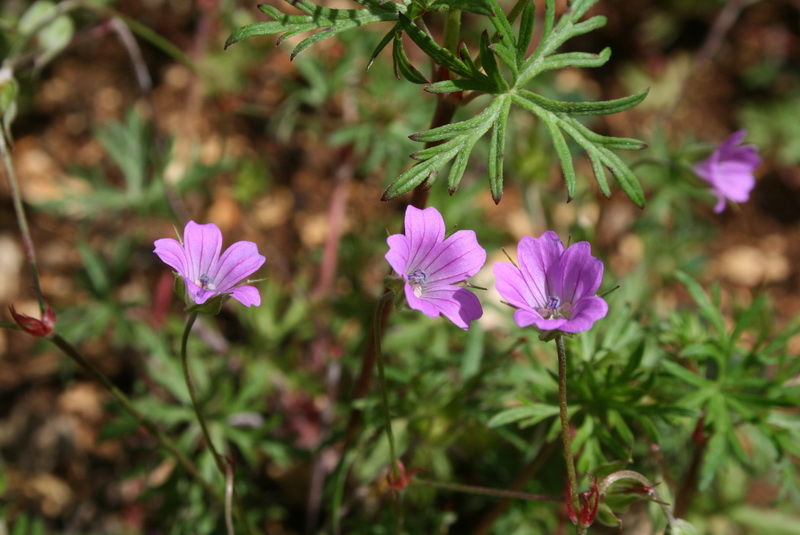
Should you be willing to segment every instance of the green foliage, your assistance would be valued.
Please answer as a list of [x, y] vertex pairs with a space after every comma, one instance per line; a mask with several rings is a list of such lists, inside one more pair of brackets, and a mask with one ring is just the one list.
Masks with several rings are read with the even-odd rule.
[[[305, 0], [295, 5], [308, 15], [286, 15], [272, 6], [260, 6], [261, 10], [275, 20], [246, 26], [235, 32], [228, 40], [228, 45], [249, 37], [281, 33], [281, 39], [314, 30], [318, 31], [295, 46], [291, 57], [327, 37], [375, 22], [397, 21], [394, 27], [381, 41], [372, 55], [372, 60], [391, 42], [395, 74], [415, 84], [424, 84], [426, 91], [441, 95], [457, 105], [460, 99], [489, 95], [491, 99], [484, 109], [469, 119], [453, 124], [437, 125], [429, 131], [413, 134], [412, 139], [426, 143], [426, 147], [411, 156], [419, 162], [395, 179], [382, 196], [387, 201], [422, 186], [429, 187], [449, 164], [448, 191], [452, 194], [457, 190], [478, 140], [491, 130], [488, 161], [488, 180], [493, 200], [497, 203], [502, 199], [507, 122], [512, 102], [546, 123], [565, 177], [569, 200], [575, 195], [576, 175], [570, 151], [561, 131], [568, 133], [589, 156], [595, 176], [603, 195], [612, 195], [604, 172], [607, 167], [636, 206], [644, 206], [644, 194], [633, 172], [611, 149], [636, 150], [646, 147], [641, 141], [603, 136], [591, 131], [575, 118], [580, 116], [618, 113], [634, 106], [645, 98], [646, 92], [607, 102], [575, 103], [553, 101], [524, 89], [534, 78], [547, 71], [575, 67], [600, 67], [609, 59], [609, 49], [597, 54], [572, 52], [557, 54], [556, 50], [568, 40], [604, 26], [604, 17], [596, 16], [580, 21], [597, 0], [576, 0], [556, 23], [554, 0], [547, 0], [543, 35], [532, 53], [528, 56], [535, 20], [533, 2], [521, 2], [513, 17], [521, 17], [516, 34], [510, 19], [495, 0], [467, 1], [438, 1], [428, 6], [414, 2], [404, 4], [363, 2], [364, 9], [344, 10], [325, 8]], [[490, 36], [487, 30], [481, 34], [475, 59], [463, 42], [454, 49], [440, 45], [421, 22], [421, 15], [427, 10], [464, 10], [487, 17], [495, 32]], [[407, 35], [434, 63], [454, 76], [436, 76], [433, 82], [411, 63], [403, 45], [402, 34]]]
[[675, 405], [694, 411], [701, 419], [703, 433], [707, 433], [707, 459], [700, 471], [700, 490], [707, 489], [720, 469], [734, 461], [748, 467], [752, 464], [752, 455], [745, 452], [742, 442], [742, 430], [746, 428], [749, 435], [762, 437], [771, 443], [778, 460], [784, 456], [798, 454], [800, 420], [784, 410], [800, 404], [800, 388], [792, 385], [791, 379], [800, 373], [800, 363], [787, 357], [786, 342], [800, 332], [800, 324], [789, 325], [782, 331], [772, 333], [764, 298], [756, 299], [749, 307], [737, 311], [733, 328], [727, 327], [722, 316], [718, 285], [712, 287], [711, 298], [693, 279], [679, 272], [678, 279], [685, 285], [697, 307], [699, 316], [693, 312], [673, 313], [670, 318], [670, 327], [662, 333], [662, 343], [675, 348], [675, 360], [663, 359], [660, 365], [672, 385], [665, 387], [673, 394]]

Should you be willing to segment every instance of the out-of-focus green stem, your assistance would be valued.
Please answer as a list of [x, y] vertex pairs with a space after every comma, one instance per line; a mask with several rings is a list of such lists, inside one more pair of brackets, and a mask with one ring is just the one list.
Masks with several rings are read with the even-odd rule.
[[[188, 365], [187, 348], [188, 340], [191, 329], [197, 318], [199, 312], [192, 312], [188, 318], [183, 334], [181, 342], [181, 361], [185, 379], [196, 417], [199, 423], [206, 443], [214, 458], [216, 464], [222, 475], [227, 479], [228, 475], [228, 471], [225, 466], [225, 462], [216, 449], [213, 443], [203, 414], [197, 399], [195, 390]], [[238, 521], [244, 526], [247, 533], [251, 535], [254, 533], [245, 516], [243, 507], [231, 485], [232, 493], [235, 499], [235, 505], [233, 511]], [[226, 514], [230, 510], [228, 501], [225, 499]]]
[[374, 318], [374, 335], [377, 366], [379, 378], [386, 433], [389, 446], [391, 465], [391, 476], [396, 479], [399, 478], [399, 472], [394, 439], [392, 428], [384, 366], [384, 362], [381, 345], [381, 323], [383, 310], [387, 303], [394, 297], [394, 293], [390, 291], [382, 296], [377, 306]]
[[39, 304], [42, 318], [47, 310], [47, 306], [42, 293], [34, 247], [21, 197], [21, 193], [11, 159], [8, 144], [5, 136], [5, 132], [0, 131], [0, 151], [2, 155], [3, 164], [10, 188], [16, 217], [18, 223], [25, 252], [31, 272], [33, 283], [35, 293]]
[[152, 434], [163, 448], [170, 452], [177, 461], [193, 479], [197, 481], [220, 506], [224, 506], [224, 497], [206, 480], [199, 473], [197, 469], [185, 454], [178, 448], [174, 442], [161, 432], [157, 426], [138, 411], [127, 396], [123, 393], [98, 369], [70, 344], [58, 334], [53, 334], [49, 339], [65, 354], [74, 361], [97, 381], [104, 386], [116, 401], [121, 405], [123, 409]]
[[566, 388], [567, 378], [566, 376], [567, 370], [566, 352], [562, 334], [558, 334], [555, 338], [558, 356], [558, 370], [559, 402], [562, 440], [564, 457], [567, 469], [569, 489], [569, 498], [573, 511], [578, 511], [580, 506], [578, 497], [576, 472], [571, 447], [571, 435], [567, 405], [567, 392]]
[[446, 14], [444, 25], [443, 43], [445, 48], [454, 54], [458, 54], [458, 49], [460, 36], [461, 16], [461, 10], [457, 9], [449, 9]]
[[197, 318], [198, 312], [192, 312], [187, 320], [183, 334], [181, 344], [181, 362], [185, 380], [190, 396], [195, 414], [201, 428], [206, 444], [213, 455], [217, 467], [224, 476], [226, 472], [223, 460], [217, 451], [211, 439], [204, 417], [197, 400], [196, 393], [189, 369], [188, 365], [187, 348], [188, 340], [191, 329]]
[[[397, 482], [401, 476], [398, 464], [394, 438], [392, 429], [387, 387], [381, 343], [381, 326], [384, 308], [395, 296], [394, 292], [390, 291], [381, 297], [375, 311], [374, 320], [374, 329], [375, 351], [381, 394], [386, 433], [389, 446], [391, 466], [390, 470], [391, 478]], [[403, 520], [401, 498], [400, 494], [395, 494], [392, 506], [394, 514], [394, 535], [399, 535], [402, 531]]]
[[451, 491], [505, 498], [519, 499], [531, 501], [562, 502], [562, 497], [554, 496], [541, 495], [503, 489], [495, 489], [484, 487], [444, 482], [440, 482], [418, 478], [413, 478], [411, 482], [435, 488], [439, 488]]

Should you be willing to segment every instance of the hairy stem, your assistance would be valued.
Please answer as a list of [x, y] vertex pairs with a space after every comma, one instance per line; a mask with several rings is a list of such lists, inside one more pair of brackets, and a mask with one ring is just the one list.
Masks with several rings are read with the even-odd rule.
[[571, 447], [571, 435], [567, 405], [567, 358], [562, 334], [560, 334], [555, 337], [558, 356], [558, 370], [559, 402], [562, 440], [564, 457], [567, 469], [569, 492], [569, 498], [573, 511], [578, 511], [580, 507], [578, 497], [576, 472]]

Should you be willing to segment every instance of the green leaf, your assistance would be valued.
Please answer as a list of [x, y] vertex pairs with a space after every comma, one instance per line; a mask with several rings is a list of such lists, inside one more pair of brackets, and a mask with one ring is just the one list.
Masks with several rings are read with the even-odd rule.
[[636, 205], [640, 207], [644, 205], [644, 193], [635, 176], [628, 166], [615, 154], [607, 146], [642, 147], [643, 143], [636, 140], [630, 140], [623, 138], [608, 138], [592, 132], [571, 115], [563, 111], [552, 111], [543, 107], [539, 103], [540, 96], [531, 99], [532, 92], [521, 90], [512, 95], [514, 102], [538, 116], [548, 127], [556, 152], [559, 157], [567, 186], [569, 198], [574, 197], [575, 187], [575, 173], [571, 155], [561, 130], [570, 135], [587, 153], [590, 157], [595, 175], [602, 192], [608, 197], [610, 193], [602, 166], [609, 168], [623, 190]]
[[533, 425], [553, 416], [559, 414], [559, 407], [537, 403], [532, 404], [519, 407], [515, 407], [502, 411], [491, 418], [487, 424], [488, 427], [493, 428], [525, 420], [520, 425], [524, 427]]
[[508, 90], [508, 85], [506, 81], [503, 77], [500, 71], [493, 52], [489, 49], [489, 39], [488, 32], [484, 31], [481, 35], [479, 50], [479, 57], [486, 73], [491, 81], [494, 88], [493, 93], [504, 92]]
[[281, 34], [278, 42], [289, 37], [310, 31], [321, 30], [300, 42], [291, 53], [292, 58], [307, 48], [323, 40], [345, 31], [376, 22], [397, 21], [398, 11], [404, 11], [405, 6], [392, 3], [382, 4], [366, 1], [367, 9], [335, 9], [323, 7], [306, 0], [299, 0], [290, 3], [309, 15], [286, 15], [276, 8], [268, 5], [260, 5], [259, 9], [268, 16], [276, 20], [246, 25], [236, 30], [226, 41], [225, 48], [241, 40], [258, 36]]
[[503, 169], [506, 126], [511, 104], [510, 98], [503, 98], [503, 106], [498, 117], [493, 126], [490, 144], [489, 153], [488, 170], [491, 194], [493, 199], [496, 204], [500, 203], [503, 193]]
[[674, 362], [666, 359], [660, 362], [659, 365], [667, 372], [688, 384], [700, 389], [710, 387], [710, 382], [696, 374]]
[[723, 317], [721, 312], [717, 307], [713, 305], [707, 294], [697, 282], [684, 272], [678, 271], [676, 277], [687, 289], [700, 310], [700, 314], [713, 325], [716, 330], [718, 335], [726, 335], [726, 329]]
[[462, 91], [480, 91], [489, 94], [494, 94], [496, 87], [482, 80], [460, 79], [454, 80], [446, 80], [429, 84], [425, 88], [426, 92], [437, 94], [444, 93], [450, 93]]
[[515, 37], [511, 25], [503, 10], [495, 0], [486, 0], [492, 7], [492, 13], [489, 19], [495, 28], [497, 32], [496, 40], [498, 40], [510, 49], [516, 48]]
[[518, 58], [515, 51], [500, 43], [495, 43], [488, 46], [489, 49], [497, 55], [504, 64], [510, 68], [516, 80], [519, 72], [518, 67]]
[[375, 60], [387, 45], [395, 39], [396, 32], [399, 31], [399, 25], [395, 25], [393, 29], [387, 33], [384, 37], [378, 44], [373, 51], [371, 55], [367, 66], [367, 70], [369, 70]]
[[554, 148], [559, 158], [566, 183], [568, 195], [568, 201], [575, 197], [576, 186], [576, 176], [570, 152], [567, 143], [556, 122], [551, 116], [541, 116], [548, 129]]
[[402, 42], [401, 32], [397, 31], [395, 34], [393, 45], [393, 59], [395, 74], [399, 80], [401, 75], [409, 81], [418, 84], [426, 84], [430, 82], [411, 64], [405, 52]]
[[407, 17], [403, 14], [399, 12], [398, 17], [400, 26], [415, 43], [438, 64], [461, 76], [468, 78], [472, 77], [473, 73], [464, 62], [455, 56], [448, 50], [442, 47], [438, 44], [426, 33], [419, 28]]
[[520, 90], [519, 94], [525, 98], [533, 102], [539, 106], [549, 111], [557, 113], [565, 113], [572, 116], [588, 116], [614, 114], [631, 108], [642, 102], [650, 90], [645, 90], [639, 93], [618, 99], [608, 101], [590, 102], [568, 102], [552, 100], [527, 90]]
[[487, 0], [437, 0], [429, 5], [429, 10], [436, 11], [444, 9], [456, 9], [480, 15], [493, 15], [494, 11], [491, 2]]
[[[467, 120], [412, 135], [411, 139], [433, 144], [413, 154], [412, 158], [420, 161], [398, 177], [383, 194], [383, 200], [389, 200], [403, 194], [424, 183], [430, 184], [444, 167], [458, 155], [464, 153], [469, 154], [478, 140], [493, 126], [508, 105], [508, 95], [503, 95], [493, 100], [480, 114]], [[451, 168], [451, 177], [448, 181], [448, 186], [451, 191], [455, 191], [466, 166], [462, 155]]]
[[518, 35], [517, 39], [516, 54], [518, 59], [517, 68], [521, 67], [527, 54], [533, 35], [535, 19], [535, 7], [532, 1], [528, 0], [522, 10]]

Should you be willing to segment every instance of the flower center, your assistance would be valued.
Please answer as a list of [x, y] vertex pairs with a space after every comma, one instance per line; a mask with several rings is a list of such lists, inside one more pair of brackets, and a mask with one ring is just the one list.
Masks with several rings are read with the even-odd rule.
[[561, 298], [555, 295], [547, 296], [547, 300], [544, 306], [536, 309], [539, 314], [545, 319], [569, 318], [570, 317], [569, 313], [573, 305], [569, 302], [562, 303]]
[[200, 274], [199, 281], [194, 282], [203, 289], [208, 290], [216, 290], [216, 287], [214, 283], [213, 278], [209, 277], [206, 273]]
[[408, 283], [412, 286], [414, 295], [421, 298], [423, 286], [427, 284], [428, 279], [428, 275], [421, 270], [416, 270], [408, 275]]

